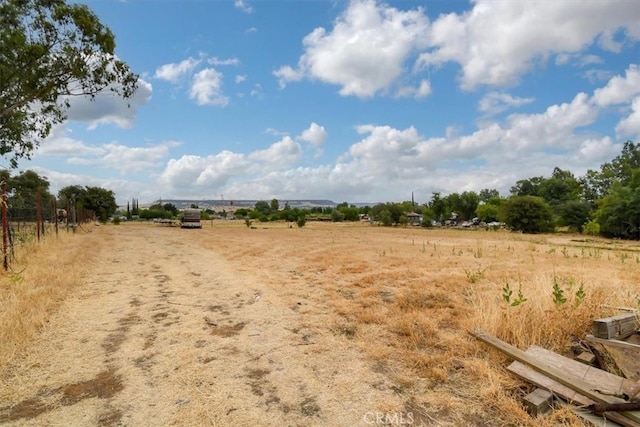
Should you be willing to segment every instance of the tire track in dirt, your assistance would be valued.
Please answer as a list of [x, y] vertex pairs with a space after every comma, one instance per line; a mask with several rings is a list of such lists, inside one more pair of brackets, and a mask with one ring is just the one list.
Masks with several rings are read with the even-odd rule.
[[[227, 260], [200, 243], [217, 237], [207, 230], [186, 230], [147, 226], [103, 227], [100, 232], [113, 237], [100, 253], [77, 296], [67, 302], [43, 333], [22, 364], [14, 368], [16, 381], [29, 378], [15, 388], [19, 398], [8, 406], [0, 407], [0, 420], [19, 425], [65, 424], [70, 425], [204, 425], [318, 426], [368, 425], [362, 417], [386, 405], [390, 408], [402, 404], [393, 391], [379, 386], [385, 379], [381, 373], [372, 372], [360, 358], [360, 354], [343, 339], [329, 333], [327, 308], [308, 301], [322, 301], [321, 295], [315, 294], [307, 301], [299, 298], [313, 290], [295, 291], [270, 285], [267, 272]], [[306, 286], [297, 279], [291, 286]]]

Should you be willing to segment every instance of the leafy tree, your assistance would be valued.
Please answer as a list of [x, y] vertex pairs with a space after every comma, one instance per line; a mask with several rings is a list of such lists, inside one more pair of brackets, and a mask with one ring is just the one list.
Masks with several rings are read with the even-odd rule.
[[553, 213], [551, 207], [541, 197], [535, 196], [512, 196], [501, 206], [499, 216], [500, 220], [505, 223], [508, 227], [515, 231], [521, 231], [525, 233], [539, 233], [553, 231]]
[[259, 201], [255, 204], [254, 209], [256, 210], [261, 214], [265, 216], [271, 215], [272, 211], [271, 206], [268, 202], [264, 201]]
[[338, 209], [334, 209], [331, 213], [331, 220], [334, 222], [340, 222], [344, 220], [345, 219], [345, 215], [339, 210]]
[[466, 191], [460, 194], [453, 193], [446, 197], [447, 203], [451, 209], [460, 215], [464, 219], [469, 219], [473, 218], [480, 201], [479, 195], [471, 191]]
[[385, 225], [391, 225], [399, 223], [400, 217], [404, 212], [403, 211], [400, 204], [394, 203], [386, 203], [384, 204], [378, 204], [371, 208], [370, 215], [375, 219], [382, 222], [384, 226]]
[[640, 240], [640, 168], [633, 173], [633, 178], [630, 180], [629, 185], [625, 186], [620, 183], [616, 183], [612, 185], [607, 196], [600, 201], [596, 216], [600, 227], [600, 231], [604, 236]]
[[634, 169], [640, 168], [640, 144], [636, 144], [631, 141], [627, 141], [623, 146], [622, 152], [610, 162], [605, 163], [601, 166], [600, 171], [588, 170], [585, 176], [580, 181], [583, 191], [582, 195], [584, 199], [592, 203], [606, 196], [614, 183], [618, 182], [624, 186], [628, 185], [632, 178]]
[[58, 191], [58, 198], [62, 206], [66, 205], [68, 201], [72, 200], [73, 197], [77, 200], [83, 197], [86, 192], [85, 188], [79, 185], [68, 186], [64, 187]]
[[434, 220], [435, 216], [433, 212], [430, 208], [426, 207], [421, 208], [422, 221], [421, 225], [425, 227], [432, 227], [432, 221]]
[[244, 218], [248, 215], [249, 211], [248, 209], [244, 208], [239, 208], [234, 212], [237, 219], [238, 218]]
[[479, 219], [484, 222], [493, 222], [499, 220], [499, 215], [500, 207], [504, 201], [501, 197], [493, 197], [484, 203], [479, 205], [476, 209], [476, 214]]
[[37, 205], [37, 200], [39, 196], [41, 205], [46, 210], [50, 205], [53, 197], [48, 190], [50, 185], [47, 179], [38, 175], [35, 171], [27, 170], [14, 177], [9, 177], [6, 179], [7, 185], [8, 199], [8, 203], [12, 208], [29, 209], [35, 209]]
[[162, 209], [163, 209], [172, 213], [173, 216], [177, 216], [179, 212], [179, 209], [174, 205], [170, 203], [164, 203], [166, 204], [162, 205]]
[[342, 215], [344, 220], [349, 221], [357, 221], [360, 219], [359, 212], [358, 208], [354, 207], [344, 207], [338, 210]]
[[385, 226], [389, 226], [393, 225], [394, 222], [392, 218], [391, 214], [388, 210], [384, 209], [379, 213], [378, 220]]
[[279, 202], [278, 200], [274, 198], [274, 200], [273, 198], [270, 204], [270, 207], [273, 212], [277, 212], [279, 209]]
[[511, 195], [518, 196], [539, 196], [538, 192], [541, 185], [544, 179], [542, 176], [522, 180], [518, 180], [515, 185], [511, 187], [510, 191]]
[[432, 198], [429, 204], [429, 208], [433, 211], [436, 221], [440, 222], [444, 219], [450, 215], [450, 209], [446, 201], [442, 198], [439, 192], [432, 193]]
[[554, 209], [566, 202], [579, 200], [580, 184], [571, 172], [555, 167], [553, 171], [551, 177], [546, 179], [543, 178], [538, 186], [537, 195], [545, 199]]
[[479, 193], [480, 200], [485, 203], [488, 203], [491, 199], [496, 198], [500, 198], [500, 195], [498, 190], [494, 189], [488, 189], [484, 188], [486, 189], [482, 189]]
[[64, 121], [72, 96], [88, 96], [94, 99], [96, 95], [106, 90], [124, 98], [130, 98], [136, 90], [137, 76], [131, 73], [127, 65], [115, 57], [115, 39], [112, 33], [85, 4], [68, 4], [63, 0], [3, 0], [0, 4], [0, 155], [10, 155], [10, 166], [16, 168], [19, 158], [29, 158], [41, 139], [48, 137], [53, 125]]
[[87, 185], [85, 194], [81, 197], [80, 201], [86, 210], [88, 209], [94, 212], [101, 222], [106, 222], [109, 216], [117, 210], [118, 206], [116, 202], [114, 193], [113, 191], [98, 187], [88, 187]]
[[558, 224], [564, 226], [568, 226], [572, 229], [582, 233], [584, 225], [589, 221], [591, 210], [591, 205], [587, 202], [576, 200], [570, 200], [561, 204], [555, 209], [558, 216]]

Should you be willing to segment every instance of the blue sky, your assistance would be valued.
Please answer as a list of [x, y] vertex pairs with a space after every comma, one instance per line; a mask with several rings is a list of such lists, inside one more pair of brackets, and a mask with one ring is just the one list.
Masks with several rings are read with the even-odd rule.
[[640, 4], [637, 0], [539, 1], [404, 1], [184, 0], [92, 0], [85, 2], [116, 35], [117, 53], [140, 76], [138, 93], [128, 102], [101, 96], [94, 102], [73, 98], [68, 121], [55, 128], [29, 161], [22, 161], [19, 168], [34, 170], [50, 179], [52, 193], [67, 185], [97, 185], [114, 191], [119, 204], [136, 197], [143, 204], [158, 199], [330, 199], [336, 202], [410, 201], [412, 191], [420, 204], [429, 201], [432, 192], [448, 193], [495, 188], [505, 195], [517, 180], [551, 173], [556, 165], [579, 176], [618, 155], [625, 140], [640, 141]]

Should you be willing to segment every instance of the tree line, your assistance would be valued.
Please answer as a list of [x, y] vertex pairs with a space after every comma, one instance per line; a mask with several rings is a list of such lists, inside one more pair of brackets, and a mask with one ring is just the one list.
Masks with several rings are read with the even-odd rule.
[[510, 194], [503, 198], [497, 189], [483, 189], [479, 192], [469, 191], [444, 195], [438, 192], [432, 193], [430, 201], [423, 204], [417, 204], [412, 201], [380, 203], [374, 206], [357, 207], [344, 201], [335, 207], [316, 207], [309, 209], [290, 208], [287, 204], [280, 210], [278, 199], [257, 202], [253, 209], [236, 209], [235, 214], [236, 218], [264, 221], [275, 221], [282, 220], [295, 222], [302, 217], [335, 221], [360, 221], [364, 216], [386, 226], [409, 224], [409, 215], [415, 213], [421, 217], [421, 225], [428, 227], [446, 224], [456, 224], [472, 221], [476, 224], [498, 222], [512, 230], [528, 233], [550, 232], [560, 226], [576, 232], [602, 235], [606, 237], [629, 239], [640, 239], [640, 145], [628, 140], [623, 146], [621, 153], [609, 162], [602, 164], [598, 170], [588, 170], [584, 176], [576, 177], [572, 172], [556, 167], [548, 177], [537, 176], [517, 181], [510, 189]]
[[[118, 208], [114, 192], [100, 187], [75, 185], [63, 187], [55, 196], [49, 192], [50, 184], [46, 177], [42, 177], [34, 171], [28, 170], [12, 176], [9, 171], [3, 169], [0, 173], [0, 181], [4, 182], [7, 196], [7, 206], [14, 219], [29, 220], [34, 220], [36, 210], [39, 203], [46, 216], [53, 220], [57, 215], [53, 211], [53, 206], [66, 210], [72, 206], [77, 210], [84, 212], [84, 217], [88, 219], [95, 219], [105, 222]], [[51, 211], [51, 215], [45, 214]]]

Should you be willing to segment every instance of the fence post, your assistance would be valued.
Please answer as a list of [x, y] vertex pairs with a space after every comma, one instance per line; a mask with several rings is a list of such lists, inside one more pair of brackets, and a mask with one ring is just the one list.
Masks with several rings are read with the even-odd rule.
[[41, 197], [41, 193], [39, 189], [37, 190], [36, 199], [36, 216], [37, 238], [37, 242], [40, 242], [41, 234], [42, 214]]
[[72, 195], [71, 197], [71, 201], [72, 207], [71, 205], [71, 210], [73, 233], [77, 232], [76, 231], [76, 202], [75, 195]]
[[56, 237], [58, 237], [58, 219], [57, 202], [55, 198], [53, 198], [52, 203], [53, 212], [54, 226]]
[[66, 230], [68, 233], [69, 229], [69, 222], [70, 218], [69, 217], [71, 213], [71, 202], [69, 198], [67, 200], [67, 217], [65, 218]]
[[8, 257], [8, 230], [7, 207], [6, 182], [3, 180], [1, 184], [1, 192], [2, 190], [1, 199], [2, 228], [3, 252], [3, 256], [4, 268], [6, 272], [9, 268]]

